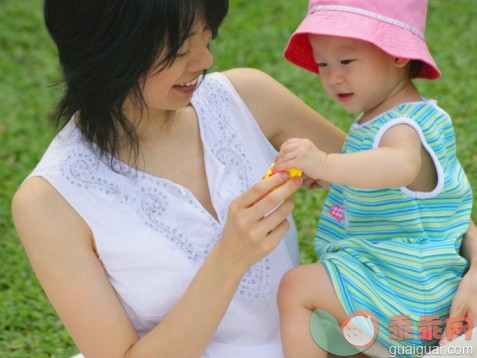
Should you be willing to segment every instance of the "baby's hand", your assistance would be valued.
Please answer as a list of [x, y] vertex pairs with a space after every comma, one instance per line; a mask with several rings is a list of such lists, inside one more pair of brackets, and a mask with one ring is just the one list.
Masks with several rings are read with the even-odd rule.
[[326, 154], [320, 150], [308, 139], [304, 139], [292, 138], [283, 143], [275, 161], [275, 165], [273, 169], [274, 172], [285, 171], [293, 168], [297, 168], [303, 171], [306, 175], [308, 177], [312, 179], [320, 179], [322, 176], [322, 172], [326, 158]]

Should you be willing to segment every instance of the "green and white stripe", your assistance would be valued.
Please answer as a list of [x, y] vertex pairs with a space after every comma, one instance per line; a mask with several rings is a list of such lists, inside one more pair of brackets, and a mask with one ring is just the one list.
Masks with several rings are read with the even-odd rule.
[[[468, 227], [472, 203], [471, 187], [456, 155], [456, 147], [454, 130], [449, 116], [431, 100], [400, 105], [369, 122], [362, 125], [354, 122], [343, 149], [344, 154], [376, 148], [383, 134], [394, 125], [405, 124], [412, 126], [419, 134], [423, 145], [434, 160], [438, 178], [436, 188], [430, 192], [416, 192], [405, 188], [371, 189], [332, 185], [317, 228], [315, 243], [317, 255], [328, 271], [343, 306], [349, 314], [357, 310], [368, 310], [377, 317], [379, 325], [378, 341], [387, 348], [392, 345], [433, 344], [437, 342], [421, 340], [417, 324], [422, 316], [438, 315], [444, 324], [455, 290], [468, 263], [458, 255], [462, 237]], [[392, 316], [410, 314], [413, 321], [413, 340], [392, 340], [389, 328]], [[344, 218], [333, 216], [331, 209], [344, 205]]]

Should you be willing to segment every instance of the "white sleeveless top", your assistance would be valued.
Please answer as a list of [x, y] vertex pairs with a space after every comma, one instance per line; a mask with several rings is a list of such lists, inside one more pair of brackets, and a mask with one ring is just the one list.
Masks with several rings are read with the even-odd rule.
[[[137, 333], [142, 337], [164, 318], [182, 295], [213, 246], [220, 238], [230, 202], [263, 177], [277, 153], [262, 132], [241, 98], [223, 73], [208, 74], [193, 96], [192, 104], [197, 113], [204, 150], [206, 172], [211, 198], [218, 220], [211, 216], [187, 189], [175, 183], [134, 169], [117, 160], [113, 160], [115, 171], [111, 170], [107, 163], [98, 159], [83, 140], [79, 130], [72, 119], [54, 139], [38, 165], [29, 177], [40, 176], [46, 179], [82, 217], [92, 230], [100, 259]], [[290, 216], [292, 227], [285, 240], [268, 256], [257, 263], [245, 274], [229, 307], [203, 357], [282, 357], [276, 296], [280, 279], [285, 272], [298, 262], [298, 247], [295, 227]]]

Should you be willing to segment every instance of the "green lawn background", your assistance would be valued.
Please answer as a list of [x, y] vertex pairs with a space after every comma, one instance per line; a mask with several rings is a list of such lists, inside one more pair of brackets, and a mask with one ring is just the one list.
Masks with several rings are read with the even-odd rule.
[[[10, 212], [10, 201], [14, 191], [40, 158], [54, 134], [49, 125], [48, 119], [60, 90], [52, 85], [59, 80], [55, 49], [44, 28], [42, 20], [42, 2], [35, 0], [0, 0], [0, 357], [68, 357], [76, 352], [74, 345], [44, 295], [31, 269], [11, 223]], [[307, 1], [280, 0], [270, 1], [231, 0], [229, 15], [211, 48], [216, 56], [212, 71], [238, 67], [256, 67], [269, 73], [300, 96], [309, 104], [346, 131], [353, 118], [325, 96], [315, 76], [293, 66], [282, 59], [282, 52], [289, 35], [297, 26], [306, 9]], [[477, 60], [477, 0], [430, 0], [427, 39], [432, 53], [442, 72], [442, 78], [434, 82], [416, 81], [425, 97], [438, 99], [439, 103], [454, 118], [460, 159], [468, 174], [475, 192], [477, 188], [477, 72], [475, 67]], [[299, 230], [302, 262], [314, 261], [312, 240], [318, 214], [325, 195], [324, 191], [307, 192], [301, 191], [295, 195], [297, 205], [295, 216]]]

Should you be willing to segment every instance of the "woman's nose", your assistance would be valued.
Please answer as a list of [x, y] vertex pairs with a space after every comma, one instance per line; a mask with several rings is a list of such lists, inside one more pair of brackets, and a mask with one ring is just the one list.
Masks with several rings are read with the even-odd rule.
[[207, 45], [202, 45], [197, 51], [197, 53], [189, 60], [188, 65], [188, 70], [191, 72], [200, 72], [211, 67], [213, 64], [213, 57]]

